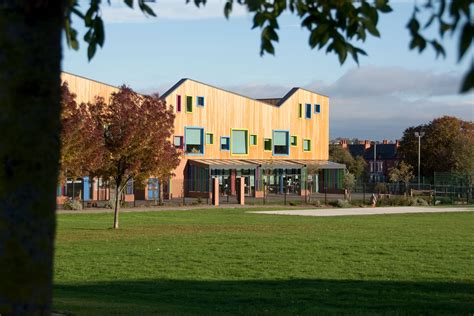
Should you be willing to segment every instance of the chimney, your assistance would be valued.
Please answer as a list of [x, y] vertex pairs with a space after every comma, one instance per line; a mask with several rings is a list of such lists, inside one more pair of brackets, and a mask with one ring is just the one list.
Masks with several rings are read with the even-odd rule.
[[371, 142], [368, 140], [364, 140], [363, 145], [364, 143], [364, 149], [366, 149], [366, 150], [370, 148], [371, 146]]
[[395, 143], [396, 148], [399, 148], [400, 146], [400, 141], [397, 139]]
[[388, 144], [388, 140], [384, 139], [383, 142], [383, 144]]
[[346, 149], [347, 147], [347, 140], [345, 139], [341, 140], [340, 139], [340, 144], [343, 149]]

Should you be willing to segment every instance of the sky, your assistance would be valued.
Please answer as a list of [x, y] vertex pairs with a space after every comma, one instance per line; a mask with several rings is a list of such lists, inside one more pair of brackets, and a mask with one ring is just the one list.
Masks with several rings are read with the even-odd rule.
[[[380, 38], [370, 38], [364, 43], [357, 43], [367, 52], [368, 56], [361, 56], [358, 65], [350, 58], [341, 66], [336, 55], [310, 49], [308, 42], [309, 32], [302, 28], [297, 17], [288, 13], [280, 17], [279, 43], [275, 45], [276, 54], [260, 56], [260, 29], [251, 30], [252, 16], [242, 7], [236, 6], [229, 20], [223, 17], [223, 0], [208, 0], [206, 7], [198, 9], [192, 4], [185, 5], [185, 0], [159, 0], [150, 5], [157, 14], [158, 18], [146, 17], [138, 9], [132, 10], [126, 7], [119, 0], [112, 0], [110, 6], [103, 4], [102, 13], [105, 24], [106, 39], [103, 49], [99, 49], [91, 62], [87, 61], [86, 46], [83, 42], [79, 51], [65, 48], [62, 63], [63, 70], [113, 85], [125, 84], [142, 93], [164, 92], [181, 78], [191, 78], [255, 98], [281, 97], [293, 87], [302, 87], [330, 97], [330, 138], [342, 137], [375, 140], [400, 138], [407, 127], [424, 123], [443, 115], [451, 115], [466, 120], [474, 120], [474, 93], [458, 95], [461, 79], [468, 66], [469, 58], [457, 63], [457, 39], [447, 37], [443, 42], [447, 52], [447, 58], [437, 58], [431, 49], [421, 54], [408, 50], [409, 34], [405, 26], [412, 13], [413, 1], [395, 1], [392, 5], [394, 12], [379, 16]], [[77, 19], [73, 24], [83, 36], [84, 30]]]

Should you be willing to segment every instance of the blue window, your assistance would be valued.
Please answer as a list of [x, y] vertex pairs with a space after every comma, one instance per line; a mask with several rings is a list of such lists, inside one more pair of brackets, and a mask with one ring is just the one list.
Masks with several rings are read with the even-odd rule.
[[273, 131], [273, 154], [276, 155], [289, 155], [289, 131]]
[[320, 113], [321, 109], [321, 108], [320, 104], [315, 104], [314, 107], [315, 105], [314, 109], [314, 113]]
[[306, 104], [306, 107], [305, 116], [307, 119], [311, 119], [312, 109], [312, 105], [310, 104]]
[[221, 150], [225, 150], [226, 151], [230, 150], [230, 138], [228, 137], [221, 137], [220, 146], [221, 146]]
[[204, 106], [205, 104], [205, 100], [203, 96], [198, 96], [196, 100], [197, 100], [197, 106]]
[[204, 154], [204, 129], [199, 127], [185, 127], [185, 152], [188, 154]]

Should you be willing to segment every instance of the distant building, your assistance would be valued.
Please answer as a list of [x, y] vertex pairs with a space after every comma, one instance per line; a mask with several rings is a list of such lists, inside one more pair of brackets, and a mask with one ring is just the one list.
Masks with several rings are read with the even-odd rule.
[[357, 144], [348, 144], [346, 140], [341, 140], [340, 143], [341, 147], [347, 149], [355, 159], [360, 156], [363, 157], [367, 164], [371, 182], [389, 182], [389, 173], [392, 168], [396, 167], [400, 159], [398, 150], [399, 146], [399, 142], [397, 139], [394, 143], [384, 140], [381, 144], [365, 140]]

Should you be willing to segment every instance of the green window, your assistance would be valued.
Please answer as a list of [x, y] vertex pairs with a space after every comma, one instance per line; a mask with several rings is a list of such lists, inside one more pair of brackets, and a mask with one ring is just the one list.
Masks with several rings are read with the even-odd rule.
[[264, 150], [267, 151], [272, 151], [272, 139], [268, 138], [264, 138]]
[[231, 137], [231, 153], [234, 154], [248, 154], [248, 131], [246, 130], [232, 130]]
[[291, 146], [297, 146], [297, 136], [291, 136]]
[[186, 99], [186, 112], [193, 112], [193, 97], [191, 96], [187, 96]]
[[213, 144], [213, 134], [211, 133], [206, 133], [206, 144]]
[[230, 148], [230, 138], [228, 137], [221, 137], [221, 150], [228, 151]]
[[302, 105], [300, 102], [299, 106], [299, 110], [298, 114], [299, 112], [298, 116], [299, 118], [303, 118], [302, 117], [303, 108], [302, 110]]
[[257, 135], [250, 135], [250, 145], [256, 146], [257, 144]]
[[309, 139], [304, 139], [303, 142], [303, 151], [311, 151], [311, 140]]

